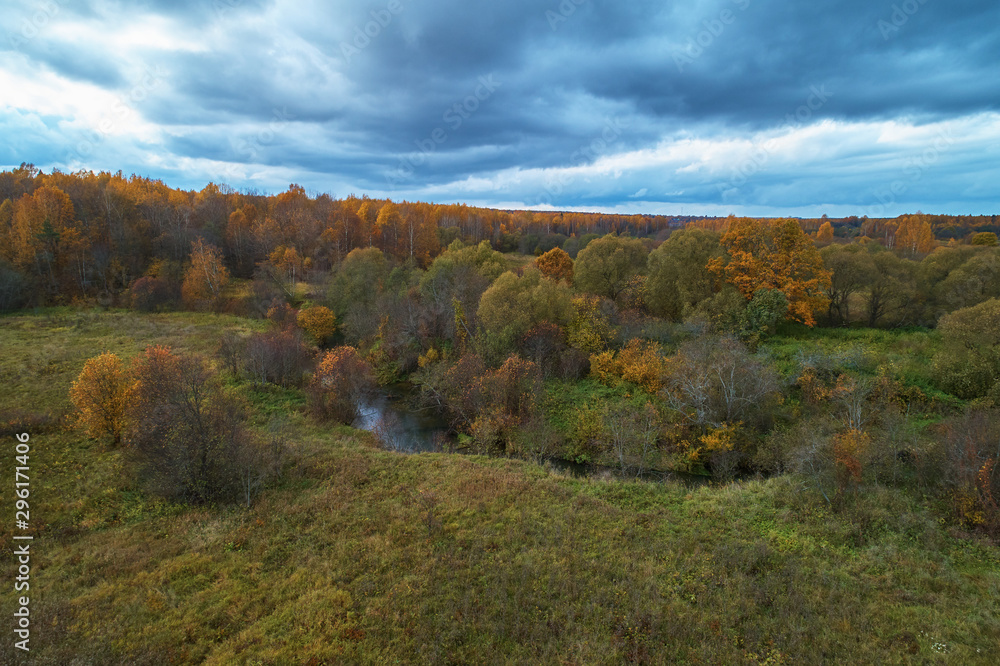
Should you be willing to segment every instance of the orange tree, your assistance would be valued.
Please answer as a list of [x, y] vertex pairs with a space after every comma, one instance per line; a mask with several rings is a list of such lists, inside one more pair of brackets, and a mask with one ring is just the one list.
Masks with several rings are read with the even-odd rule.
[[729, 227], [720, 240], [726, 256], [709, 260], [708, 266], [710, 270], [733, 284], [748, 301], [758, 289], [774, 289], [782, 292], [788, 300], [787, 318], [811, 326], [815, 324], [814, 311], [827, 306], [828, 298], [824, 292], [830, 287], [831, 273], [824, 269], [822, 259], [812, 240], [806, 235], [796, 220], [762, 220], [747, 218], [734, 218], [729, 221]]
[[538, 257], [535, 262], [538, 268], [544, 276], [556, 280], [565, 280], [571, 283], [573, 279], [573, 260], [565, 251], [558, 247], [552, 249]]
[[106, 352], [88, 360], [77, 379], [72, 385], [70, 392], [71, 400], [78, 411], [79, 419], [93, 438], [108, 434], [116, 445], [120, 445], [129, 414], [129, 406], [133, 383], [129, 370], [115, 353]]

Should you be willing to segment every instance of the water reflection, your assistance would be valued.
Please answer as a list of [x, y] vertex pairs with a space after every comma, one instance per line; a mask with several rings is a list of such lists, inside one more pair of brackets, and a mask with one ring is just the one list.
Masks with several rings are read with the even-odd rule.
[[448, 441], [447, 430], [441, 420], [433, 415], [410, 410], [406, 406], [402, 389], [392, 393], [376, 395], [359, 402], [357, 406], [359, 415], [352, 424], [353, 427], [371, 432], [376, 436], [382, 447], [388, 450], [412, 453], [442, 451]]

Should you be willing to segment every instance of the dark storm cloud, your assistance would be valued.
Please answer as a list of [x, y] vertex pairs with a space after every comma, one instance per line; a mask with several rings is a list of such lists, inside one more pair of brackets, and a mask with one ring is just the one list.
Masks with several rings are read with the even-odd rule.
[[[14, 49], [38, 65], [118, 94], [133, 84], [126, 65], [155, 68], [162, 83], [133, 105], [142, 118], [162, 129], [161, 148], [175, 159], [239, 164], [355, 183], [360, 190], [404, 192], [415, 195], [474, 177], [489, 178], [495, 191], [477, 195], [618, 206], [643, 191], [647, 201], [670, 203], [688, 200], [724, 204], [733, 197], [771, 204], [778, 195], [797, 201], [848, 201], [857, 185], [852, 176], [872, 159], [863, 142], [826, 164], [802, 170], [782, 159], [766, 159], [750, 182], [731, 188], [713, 166], [682, 168], [658, 184], [654, 165], [573, 186], [537, 185], [537, 177], [499, 177], [506, 172], [577, 168], [608, 156], [696, 138], [721, 142], [782, 128], [797, 132], [821, 122], [936, 122], [1000, 110], [1000, 93], [993, 82], [1000, 53], [1000, 6], [993, 0], [815, 0], [806, 4], [767, 0], [698, 0], [694, 2], [613, 2], [609, 0], [512, 0], [505, 3], [410, 0], [255, 2], [248, 0], [149, 1], [136, 3], [55, 4], [56, 12]], [[183, 46], [131, 39], [128, 54], [96, 39], [82, 45], [65, 37], [74, 20], [118, 33], [152, 20]], [[813, 180], [787, 186], [788, 179], [816, 169]], [[15, 37], [21, 21], [33, 21], [29, 11], [12, 19]], [[961, 162], [947, 167], [961, 175]]]

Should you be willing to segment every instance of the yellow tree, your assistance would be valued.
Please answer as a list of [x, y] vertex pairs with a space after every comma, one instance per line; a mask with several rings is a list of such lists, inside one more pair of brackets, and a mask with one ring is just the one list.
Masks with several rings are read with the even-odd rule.
[[720, 240], [727, 256], [709, 260], [708, 268], [735, 286], [748, 301], [759, 289], [774, 289], [783, 292], [788, 302], [788, 319], [798, 321], [810, 326], [815, 325], [814, 311], [827, 307], [828, 299], [825, 293], [830, 284], [831, 274], [825, 269], [819, 252], [796, 220], [762, 220], [747, 218], [733, 218]]
[[929, 253], [933, 249], [935, 244], [933, 231], [929, 221], [916, 216], [906, 216], [902, 218], [896, 231], [895, 247], [903, 253], [911, 257], [916, 255]]
[[373, 247], [378, 211], [375, 203], [369, 199], [365, 199], [358, 209], [357, 214], [361, 224], [361, 237], [368, 235], [369, 247]]
[[377, 234], [381, 238], [383, 251], [389, 253], [398, 255], [398, 235], [402, 220], [399, 209], [393, 202], [388, 202], [379, 210], [376, 221]]
[[336, 329], [336, 319], [334, 313], [328, 308], [324, 306], [314, 306], [300, 310], [297, 316], [297, 322], [299, 326], [313, 337], [318, 344], [322, 345], [325, 340], [332, 336]]
[[832, 242], [834, 235], [834, 230], [830, 222], [826, 221], [819, 228], [816, 238], [817, 242], [825, 244]]
[[205, 243], [201, 237], [192, 242], [191, 264], [185, 273], [182, 289], [182, 298], [189, 304], [197, 304], [198, 302], [219, 297], [224, 286], [228, 283], [229, 273], [223, 262], [222, 254], [218, 247]]
[[121, 444], [122, 436], [128, 418], [130, 397], [132, 393], [133, 383], [128, 369], [115, 353], [106, 352], [99, 356], [89, 359], [75, 382], [71, 385], [70, 398], [77, 410], [80, 422], [85, 426], [92, 437], [107, 435], [111, 437], [116, 446]]
[[294, 289], [298, 279], [300, 279], [303, 272], [304, 262], [294, 246], [290, 247], [286, 247], [282, 245], [275, 249], [269, 257], [269, 260], [285, 281]]

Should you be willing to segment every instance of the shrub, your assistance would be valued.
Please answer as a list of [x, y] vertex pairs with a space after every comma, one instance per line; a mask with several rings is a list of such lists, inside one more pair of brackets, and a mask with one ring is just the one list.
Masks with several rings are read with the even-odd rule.
[[132, 308], [144, 312], [158, 311], [170, 304], [172, 297], [170, 286], [166, 281], [160, 278], [147, 276], [137, 279], [130, 288], [130, 297]]
[[960, 309], [942, 318], [938, 326], [945, 344], [934, 360], [934, 373], [939, 386], [961, 398], [967, 399], [982, 398], [995, 391], [1000, 377], [1000, 299], [991, 299], [972, 307]]
[[682, 345], [676, 356], [671, 359], [664, 381], [665, 387], [662, 392], [671, 406], [682, 414], [685, 421], [699, 428], [718, 428], [727, 423], [741, 423], [764, 426], [770, 418], [770, 408], [780, 395], [777, 375], [771, 368], [749, 353], [739, 341], [731, 337], [705, 336]]
[[1000, 410], [973, 409], [958, 417], [952, 418], [943, 425], [942, 441], [944, 448], [944, 483], [958, 517], [968, 526], [982, 529], [1000, 538], [1000, 509], [998, 505], [1000, 492]]
[[622, 380], [637, 384], [650, 394], [655, 394], [661, 390], [663, 377], [667, 369], [667, 361], [659, 354], [659, 347], [656, 343], [633, 339], [625, 347], [616, 354], [610, 351], [591, 356], [591, 374], [599, 381], [607, 385], [614, 385]]
[[562, 328], [557, 325], [546, 322], [542, 322], [531, 329], [521, 338], [518, 346], [522, 355], [534, 363], [542, 372], [544, 376], [550, 377], [556, 374], [559, 368], [561, 356], [566, 352], [565, 334]]
[[271, 383], [283, 386], [296, 386], [300, 384], [310, 361], [310, 352], [302, 340], [301, 332], [297, 330], [284, 329], [277, 331], [268, 331], [251, 335], [247, 341], [243, 367], [246, 374], [256, 383]]
[[279, 299], [275, 299], [267, 310], [265, 317], [279, 328], [284, 329], [294, 328], [298, 322], [298, 312], [287, 303]]
[[333, 420], [349, 424], [358, 416], [358, 404], [376, 386], [372, 367], [358, 352], [355, 348], [348, 346], [341, 346], [327, 352], [321, 357], [309, 386], [309, 401], [312, 412], [319, 418], [325, 420]]
[[28, 288], [28, 282], [23, 275], [7, 262], [0, 260], [0, 313], [10, 312], [23, 306], [27, 300]]
[[176, 356], [165, 347], [151, 347], [134, 361], [131, 371], [136, 383], [130, 413], [130, 454], [140, 479], [154, 492], [168, 498], [197, 503], [233, 500], [243, 496], [249, 502], [264, 480], [277, 471], [275, 446], [266, 447], [245, 428], [246, 413], [243, 405], [225, 393], [202, 358]]
[[536, 415], [536, 399], [541, 390], [542, 374], [534, 363], [515, 355], [510, 356], [498, 369], [489, 370], [479, 355], [466, 354], [450, 367], [439, 364], [425, 367], [418, 378], [426, 400], [436, 406], [448, 416], [454, 428], [473, 436], [476, 445], [482, 452], [496, 448], [506, 451], [513, 443], [517, 429], [529, 422]]

